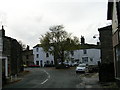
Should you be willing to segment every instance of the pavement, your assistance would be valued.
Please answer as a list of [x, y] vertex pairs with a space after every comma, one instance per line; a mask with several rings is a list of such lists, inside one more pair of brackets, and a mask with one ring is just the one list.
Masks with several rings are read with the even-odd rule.
[[24, 76], [30, 73], [30, 71], [26, 70], [22, 72], [17, 75], [7, 78], [7, 85], [10, 84], [15, 83], [23, 79]]
[[80, 75], [80, 76], [82, 80], [82, 81], [79, 85], [80, 88], [118, 88], [118, 87], [116, 83], [117, 82], [99, 82], [99, 73], [88, 73], [84, 74]]

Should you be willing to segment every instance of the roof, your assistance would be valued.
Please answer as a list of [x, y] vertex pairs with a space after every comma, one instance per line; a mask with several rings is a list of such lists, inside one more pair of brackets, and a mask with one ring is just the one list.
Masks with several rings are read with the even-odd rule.
[[32, 52], [34, 50], [32, 49], [30, 50], [25, 50], [22, 52]]
[[110, 25], [105, 27], [99, 28], [98, 27], [98, 31], [107, 30], [112, 30], [112, 25]]
[[41, 44], [37, 44], [37, 45], [32, 48], [41, 47]]
[[85, 45], [80, 45], [80, 49], [93, 49], [91, 48], [99, 49], [101, 47], [99, 45], [91, 44], [83, 44]]
[[16, 39], [6, 36], [3, 37], [10, 40], [16, 40]]
[[[100, 45], [90, 44], [79, 44], [79, 49], [93, 49], [91, 48], [99, 49], [100, 47]], [[41, 44], [37, 44], [37, 45], [32, 48], [41, 47], [43, 46]], [[78, 48], [77, 49], [78, 51]]]

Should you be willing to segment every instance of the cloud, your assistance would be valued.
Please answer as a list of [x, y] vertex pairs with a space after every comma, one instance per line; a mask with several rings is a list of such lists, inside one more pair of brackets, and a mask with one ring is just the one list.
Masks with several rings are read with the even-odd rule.
[[[90, 44], [93, 40], [91, 39], [94, 34], [98, 33], [97, 28], [106, 23], [107, 9], [107, 5], [106, 0], [105, 1], [101, 0], [101, 2], [99, 2], [95, 0], [68, 0], [70, 1], [66, 0], [5, 0], [1, 2], [3, 4], [0, 4], [0, 12], [4, 12], [6, 14], [2, 16], [6, 19], [5, 23], [7, 24], [6, 31], [6, 35], [23, 41], [23, 43], [30, 45], [32, 48], [35, 44], [39, 43], [39, 39], [40, 35], [45, 34], [48, 30], [49, 32], [49, 27], [53, 25], [62, 24], [65, 26], [65, 30], [71, 33], [72, 31], [73, 35], [75, 35], [79, 37], [82, 35], [83, 35], [86, 37], [86, 41], [90, 42]], [[99, 24], [102, 23], [101, 25]]]

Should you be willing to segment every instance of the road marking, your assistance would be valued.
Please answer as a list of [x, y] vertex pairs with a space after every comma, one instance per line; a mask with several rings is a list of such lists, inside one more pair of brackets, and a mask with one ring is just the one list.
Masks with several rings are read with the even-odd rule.
[[48, 76], [48, 78], [50, 78], [50, 74], [46, 71], [44, 69], [44, 71]]
[[43, 84], [49, 80], [47, 79], [40, 84]]
[[45, 83], [49, 80], [50, 76], [50, 75], [47, 71], [43, 70], [48, 76], [49, 77], [40, 84], [43, 84]]

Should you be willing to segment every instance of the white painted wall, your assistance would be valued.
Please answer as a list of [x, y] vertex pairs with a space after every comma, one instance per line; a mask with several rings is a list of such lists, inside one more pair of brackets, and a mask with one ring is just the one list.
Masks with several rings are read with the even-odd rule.
[[[80, 62], [83, 62], [83, 60], [84, 57], [88, 57], [88, 62], [84, 62], [85, 63], [90, 65], [94, 65], [98, 64], [98, 61], [102, 61], [100, 59], [101, 54], [100, 56], [100, 49], [86, 49], [86, 52], [88, 53], [84, 54], [83, 51], [84, 50], [78, 50], [74, 51], [74, 59], [79, 59]], [[91, 61], [91, 59], [92, 59], [92, 60]]]
[[[83, 50], [86, 50], [84, 49], [80, 50], [82, 49], [78, 50], [75, 50], [74, 53], [73, 57], [70, 53], [69, 57], [70, 55], [70, 59], [73, 58], [74, 58], [74, 63], [76, 59], [77, 61], [79, 58], [79, 63], [82, 62], [83, 63], [83, 58], [87, 57], [88, 58], [88, 62], [84, 62], [85, 63], [91, 65], [97, 65], [99, 60], [100, 61], [101, 61], [100, 58], [101, 54], [100, 56], [100, 49], [86, 49], [87, 54], [86, 52], [86, 54], [83, 53]], [[51, 61], [49, 62], [53, 61], [54, 63], [54, 57], [53, 56], [49, 54], [49, 57], [46, 57], [46, 54], [41, 47], [37, 47], [33, 48], [34, 59], [34, 63], [37, 64], [36, 61], [39, 61], [39, 66], [40, 64], [41, 59], [42, 61], [43, 67], [46, 61]], [[39, 54], [39, 58], [37, 58], [37, 54]], [[36, 48], [38, 48], [38, 52], [37, 53]]]
[[[51, 64], [52, 60], [54, 64], [54, 57], [49, 53], [48, 52], [49, 57], [46, 57], [46, 54], [41, 47], [37, 47], [36, 47], [34, 48], [33, 49], [34, 60], [34, 64], [38, 65], [37, 64], [36, 61], [38, 61], [40, 66], [41, 66], [41, 60], [42, 62], [43, 67], [44, 65], [48, 60]], [[38, 55], [40, 57], [37, 57], [37, 53]], [[37, 49], [37, 48], [38, 48], [38, 52]]]

